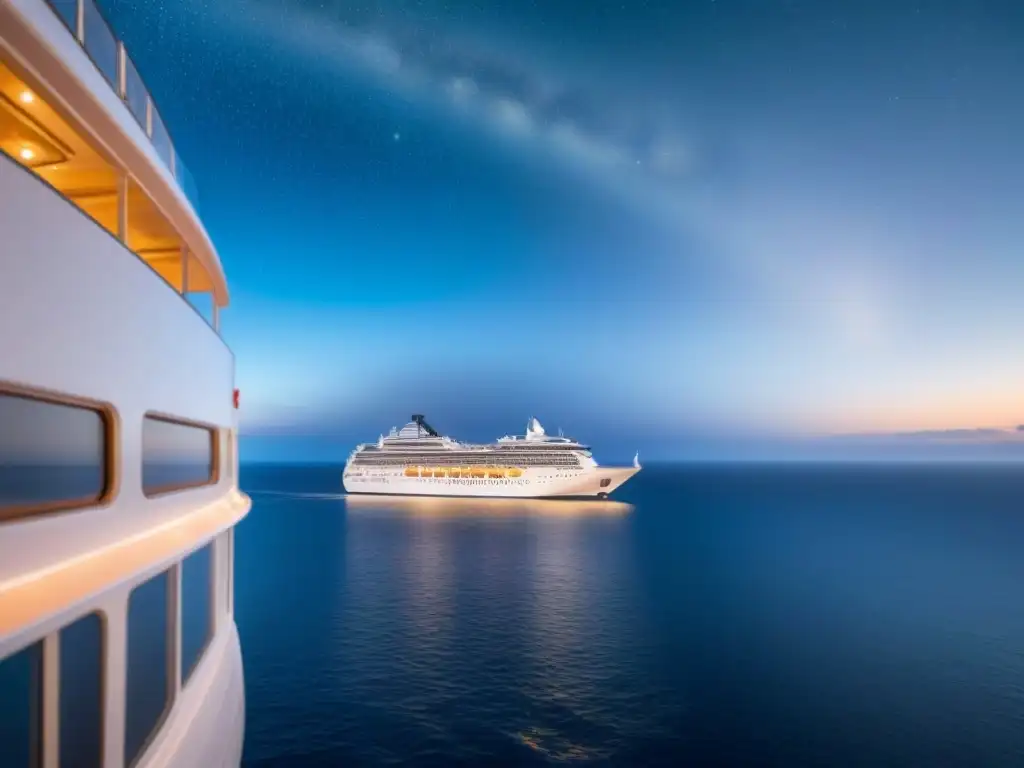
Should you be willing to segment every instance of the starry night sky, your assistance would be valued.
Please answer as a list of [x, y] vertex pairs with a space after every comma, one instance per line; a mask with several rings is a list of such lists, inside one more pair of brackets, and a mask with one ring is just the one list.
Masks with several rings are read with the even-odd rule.
[[781, 445], [793, 435], [1010, 426], [1024, 420], [1024, 150], [1024, 3], [978, 1], [705, 0], [652, 2], [340, 2], [336, 0], [105, 0], [101, 4], [132, 54], [198, 184], [203, 218], [220, 252], [233, 293], [222, 326], [237, 355], [248, 458], [337, 458], [417, 411], [459, 438], [485, 439], [521, 429], [529, 415], [594, 444], [600, 459], [724, 455], [744, 444]]

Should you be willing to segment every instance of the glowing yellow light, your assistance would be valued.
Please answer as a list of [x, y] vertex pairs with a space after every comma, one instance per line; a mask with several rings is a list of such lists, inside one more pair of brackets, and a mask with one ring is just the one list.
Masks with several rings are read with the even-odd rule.
[[35, 98], [34, 94], [27, 90], [21, 92], [19, 97], [21, 102], [25, 104], [30, 104], [34, 102]]
[[31, 148], [25, 147], [20, 150], [19, 155], [23, 160], [27, 161], [31, 161], [35, 156], [35, 152]]

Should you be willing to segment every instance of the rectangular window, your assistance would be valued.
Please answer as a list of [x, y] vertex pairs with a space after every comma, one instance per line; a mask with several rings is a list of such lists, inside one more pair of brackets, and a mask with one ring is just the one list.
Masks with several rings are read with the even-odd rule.
[[179, 422], [156, 416], [145, 416], [143, 428], [143, 489], [147, 496], [188, 488], [215, 483], [216, 432], [210, 428]]
[[171, 702], [170, 678], [171, 628], [170, 620], [170, 573], [166, 571], [133, 589], [129, 599], [127, 622], [127, 641], [125, 765], [130, 767], [140, 757], [162, 722]]
[[42, 709], [41, 704], [42, 676], [42, 645], [40, 641], [0, 662], [0, 747], [3, 759], [2, 764], [5, 768], [38, 768], [41, 764]]
[[93, 612], [61, 630], [59, 643], [60, 659], [59, 673], [60, 687], [60, 736], [59, 740], [61, 768], [102, 768], [103, 700], [103, 619]]
[[108, 415], [98, 409], [70, 404], [31, 395], [0, 392], [0, 520], [42, 512], [96, 504], [105, 500], [111, 486], [109, 453], [111, 428]]
[[187, 557], [182, 564], [181, 607], [181, 672], [183, 685], [187, 682], [202, 656], [213, 634], [213, 542]]

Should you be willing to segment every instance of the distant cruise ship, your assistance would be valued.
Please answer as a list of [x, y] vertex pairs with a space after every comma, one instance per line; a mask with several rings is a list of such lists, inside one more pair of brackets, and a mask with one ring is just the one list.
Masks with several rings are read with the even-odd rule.
[[588, 447], [570, 438], [548, 436], [536, 418], [530, 419], [524, 436], [504, 436], [491, 445], [462, 443], [440, 434], [425, 421], [424, 416], [416, 414], [401, 430], [394, 428], [375, 443], [358, 445], [350, 456], [343, 472], [343, 485], [347, 493], [368, 493], [443, 496], [519, 497], [584, 497], [605, 498], [640, 470], [638, 454], [631, 467], [604, 467], [597, 464]]

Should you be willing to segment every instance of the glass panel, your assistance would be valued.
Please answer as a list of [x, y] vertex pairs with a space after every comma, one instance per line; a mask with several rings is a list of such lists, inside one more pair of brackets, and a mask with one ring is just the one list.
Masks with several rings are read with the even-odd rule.
[[77, 0], [47, 0], [48, 3], [69, 29], [73, 35], [77, 35]]
[[182, 682], [187, 682], [212, 636], [213, 545], [208, 544], [184, 560], [182, 566]]
[[154, 106], [152, 116], [152, 142], [159, 155], [170, 170], [171, 164], [171, 144], [169, 135], [157, 109]]
[[192, 204], [194, 209], [198, 212], [199, 206], [198, 191], [193, 178], [180, 156], [176, 154], [175, 159], [175, 171], [180, 186], [186, 196]]
[[106, 424], [103, 414], [91, 409], [0, 393], [0, 509], [25, 506], [45, 507], [79, 501], [83, 505], [96, 502], [104, 495], [106, 488]]
[[60, 768], [99, 768], [102, 764], [102, 719], [103, 622], [98, 614], [90, 614], [62, 630], [60, 634]]
[[96, 65], [112, 86], [116, 89], [118, 80], [117, 53], [117, 41], [93, 0], [84, 0], [84, 45], [85, 49]]
[[213, 432], [206, 428], [182, 424], [146, 416], [143, 429], [143, 488], [146, 495], [182, 488], [212, 483], [214, 471], [213, 452]]
[[133, 62], [126, 55], [126, 91], [125, 100], [132, 114], [145, 131], [147, 122], [146, 115], [148, 98], [148, 92]]
[[37, 768], [40, 764], [41, 706], [41, 641], [0, 662], [0, 748], [3, 768]]
[[165, 572], [134, 589], [129, 599], [127, 626], [126, 726], [125, 741], [125, 763], [130, 766], [142, 753], [148, 741], [158, 728], [168, 707], [170, 698], [168, 689], [169, 623], [169, 573]]

